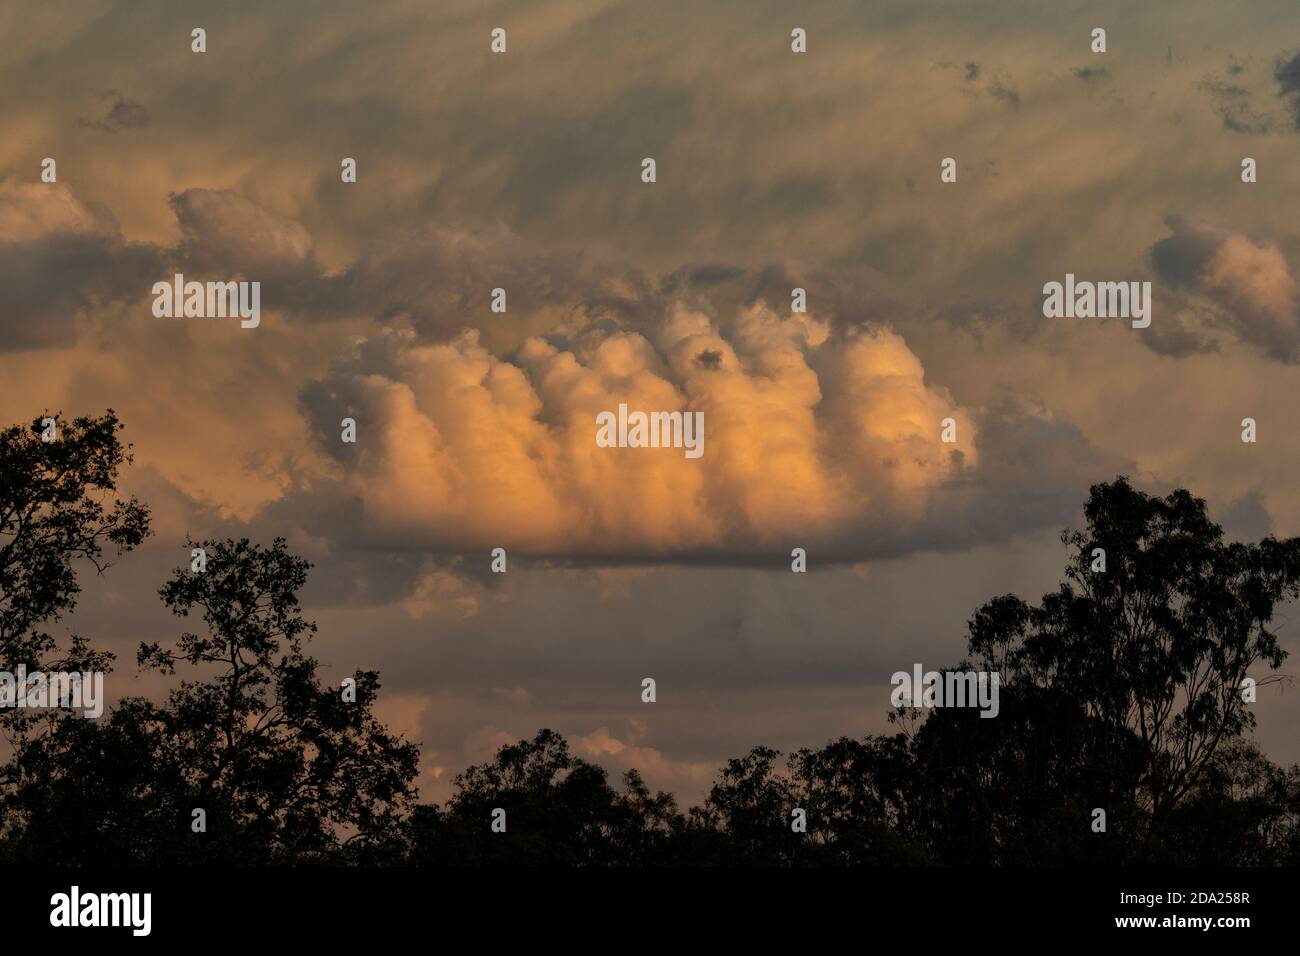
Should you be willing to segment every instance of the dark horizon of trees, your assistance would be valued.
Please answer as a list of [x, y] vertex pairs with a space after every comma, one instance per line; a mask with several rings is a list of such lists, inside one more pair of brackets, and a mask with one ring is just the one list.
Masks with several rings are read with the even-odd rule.
[[[1202, 501], [1181, 488], [1160, 499], [1137, 490], [1123, 477], [1093, 486], [1085, 508], [1086, 530], [1062, 533], [1071, 556], [1060, 586], [1033, 605], [1011, 594], [995, 597], [976, 610], [968, 624], [967, 657], [951, 669], [999, 672], [1000, 714], [987, 720], [973, 707], [894, 711], [895, 732], [781, 753], [761, 745], [721, 767], [703, 804], [684, 810], [631, 769], [615, 787], [602, 767], [572, 755], [563, 736], [546, 728], [456, 775], [454, 795], [442, 806], [416, 801], [417, 746], [389, 732], [374, 715], [380, 675], [355, 672], [351, 696], [321, 682], [306, 648], [316, 627], [302, 616], [298, 596], [311, 566], [277, 538], [269, 547], [234, 539], [189, 543], [206, 553], [206, 570], [178, 568], [158, 594], [187, 628], [173, 644], [142, 643], [136, 664], [181, 678], [163, 702], [128, 697], [93, 721], [71, 712], [0, 709], [0, 725], [13, 754], [0, 768], [0, 862], [81, 865], [1011, 865], [1146, 864], [1293, 865], [1300, 860], [1300, 766], [1277, 767], [1248, 737], [1256, 721], [1242, 689], [1245, 678], [1273, 682], [1285, 657], [1270, 624], [1278, 604], [1300, 596], [1300, 539], [1226, 542]], [[142, 543], [151, 530], [147, 506], [115, 497], [119, 471], [132, 460], [111, 409], [103, 416], [60, 421], [57, 441], [42, 441], [42, 419], [0, 431], [0, 670], [109, 670], [114, 658], [80, 635], [61, 642], [45, 631], [76, 605], [78, 562], [89, 562], [98, 573]], [[794, 810], [802, 810], [807, 831], [794, 828]], [[1105, 810], [1105, 832], [1096, 830], [1095, 810]], [[505, 833], [491, 825], [505, 811]]]

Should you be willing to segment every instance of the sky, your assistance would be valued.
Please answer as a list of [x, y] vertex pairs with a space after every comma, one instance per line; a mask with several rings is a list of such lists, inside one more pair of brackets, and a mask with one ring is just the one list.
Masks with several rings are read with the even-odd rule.
[[[1300, 382], [1300, 7], [1290, 0], [1179, 3], [694, 0], [171, 2], [12, 0], [0, 19], [0, 415], [6, 423], [117, 410], [135, 458], [121, 485], [154, 509], [155, 536], [86, 589], [76, 613], [59, 624], [119, 653], [109, 696], [161, 693], [157, 677], [135, 673], [134, 647], [182, 632], [156, 594], [171, 569], [188, 563], [187, 537], [284, 538], [315, 565], [302, 600], [320, 630], [311, 648], [331, 682], [359, 668], [381, 671], [383, 719], [422, 745], [421, 798], [445, 801], [456, 772], [544, 726], [564, 733], [576, 754], [698, 802], [720, 764], [760, 743], [785, 750], [885, 730], [892, 672], [953, 665], [964, 656], [966, 621], [985, 600], [1009, 592], [1033, 601], [1058, 583], [1089, 486], [1124, 473], [1153, 494], [1188, 487], [1236, 540], [1300, 534], [1300, 436], [1293, 399]], [[704, 454], [597, 446], [594, 417], [618, 408], [704, 412]], [[152, 284], [178, 273], [197, 281], [260, 281], [262, 320], [156, 317]], [[1043, 316], [1043, 285], [1078, 279], [1152, 283], [1152, 322]], [[1254, 704], [1261, 747], [1278, 762], [1300, 761], [1300, 693], [1272, 684]], [[1289, 609], [1279, 618], [1283, 647], [1300, 652]], [[790, 572], [794, 547], [808, 552], [808, 573]], [[642, 678], [656, 679], [657, 702], [641, 702]], [[489, 571], [496, 547], [508, 553], [506, 574]], [[1256, 419], [1257, 442], [1241, 442], [1243, 418]], [[342, 418], [356, 420], [357, 442], [341, 441]], [[806, 289], [807, 312], [792, 310], [791, 289]], [[493, 29], [506, 30], [506, 52], [491, 52]]]

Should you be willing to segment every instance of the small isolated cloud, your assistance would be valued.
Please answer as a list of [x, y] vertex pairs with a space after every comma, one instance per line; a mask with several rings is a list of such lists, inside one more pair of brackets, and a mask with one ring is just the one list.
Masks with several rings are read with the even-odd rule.
[[[1285, 53], [1275, 57], [1270, 73], [1265, 74], [1258, 70], [1247, 71], [1247, 65], [1231, 60], [1222, 76], [1210, 75], [1199, 82], [1198, 88], [1209, 97], [1225, 128], [1233, 132], [1258, 135], [1300, 130], [1300, 53]], [[1256, 100], [1247, 85], [1248, 80], [1253, 80], [1258, 87], [1271, 81], [1276, 87], [1276, 98], [1264, 96]]]

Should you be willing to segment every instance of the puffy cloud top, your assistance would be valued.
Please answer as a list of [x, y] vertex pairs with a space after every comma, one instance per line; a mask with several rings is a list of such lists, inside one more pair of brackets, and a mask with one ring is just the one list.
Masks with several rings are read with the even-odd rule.
[[[564, 345], [534, 336], [508, 361], [488, 352], [473, 329], [444, 344], [422, 344], [408, 331], [361, 342], [354, 355], [303, 390], [303, 402], [325, 448], [335, 454], [376, 535], [419, 547], [466, 550], [505, 546], [536, 554], [616, 556], [731, 553], [745, 548], [805, 545], [884, 512], [916, 511], [931, 490], [976, 461], [974, 423], [942, 390], [926, 385], [922, 366], [898, 335], [886, 329], [862, 329], [833, 339], [826, 324], [802, 315], [783, 317], [757, 302], [721, 329], [708, 316], [679, 306], [647, 335], [622, 329], [591, 328]], [[596, 416], [624, 404], [632, 411], [704, 412], [704, 455], [692, 461], [678, 448], [603, 448], [596, 444]], [[354, 451], [339, 442], [338, 421], [344, 413], [356, 415], [360, 437]], [[940, 442], [941, 420], [950, 416], [957, 421], [957, 443]]]

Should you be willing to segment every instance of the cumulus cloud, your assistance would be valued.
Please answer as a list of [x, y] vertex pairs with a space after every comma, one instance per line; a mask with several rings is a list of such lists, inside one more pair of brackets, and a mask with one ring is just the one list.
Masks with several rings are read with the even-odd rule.
[[1178, 215], [1165, 220], [1173, 235], [1154, 244], [1151, 257], [1159, 275], [1173, 285], [1203, 296], [1218, 306], [1225, 324], [1240, 338], [1261, 348], [1267, 356], [1291, 364], [1300, 358], [1300, 317], [1297, 313], [1297, 285], [1285, 256], [1275, 242], [1257, 240]]
[[[348, 492], [362, 502], [366, 520], [378, 536], [432, 549], [477, 550], [507, 543], [525, 553], [575, 556], [700, 555], [823, 540], [872, 513], [915, 514], [929, 492], [977, 462], [974, 419], [942, 390], [925, 383], [923, 367], [897, 334], [881, 327], [832, 338], [827, 323], [802, 315], [784, 317], [758, 302], [721, 327], [705, 314], [678, 307], [647, 333], [592, 326], [566, 343], [533, 336], [508, 360], [492, 355], [472, 328], [446, 344], [422, 344], [410, 332], [395, 332], [363, 342], [325, 377], [303, 388], [302, 403], [323, 447], [338, 457]], [[595, 444], [596, 415], [619, 407], [648, 411], [698, 411], [704, 413], [704, 456], [692, 461], [679, 449], [609, 449]], [[364, 436], [353, 449], [338, 442], [338, 420], [353, 413]], [[940, 442], [941, 419], [957, 421], [957, 443]]]
[[[69, 239], [88, 243], [106, 265], [140, 262], [110, 277], [148, 322], [146, 289], [170, 269], [245, 275], [268, 282], [262, 303], [283, 312], [282, 345], [321, 335], [319, 321], [347, 317], [359, 336], [329, 368], [306, 372], [297, 396], [320, 460], [298, 459], [279, 499], [263, 502], [260, 519], [346, 549], [322, 574], [331, 597], [362, 605], [398, 601], [415, 618], [444, 603], [473, 615], [479, 603], [457, 555], [499, 546], [527, 555], [583, 561], [763, 561], [798, 544], [839, 562], [970, 542], [972, 527], [1000, 536], [1066, 515], [1079, 491], [1107, 465], [1086, 441], [1071, 439], [1074, 468], [1047, 473], [1049, 455], [1026, 461], [1027, 493], [1004, 506], [1002, 497], [1023, 476], [1003, 474], [980, 453], [986, 441], [1006, 450], [1063, 437], [1070, 427], [1023, 403], [1012, 411], [964, 407], [933, 381], [887, 315], [905, 327], [915, 320], [870, 270], [811, 268], [788, 261], [753, 269], [717, 262], [677, 267], [660, 277], [642, 275], [602, 253], [525, 241], [505, 228], [469, 233], [430, 225], [421, 236], [368, 243], [356, 261], [327, 276], [316, 261], [312, 235], [303, 225], [227, 190], [189, 189], [170, 198], [182, 235], [175, 246], [127, 245], [112, 218], [79, 202], [67, 189], [9, 185], [0, 212], [8, 233], [38, 243]], [[633, 410], [704, 413], [704, 458], [687, 460], [680, 449], [606, 449], [595, 446], [595, 416], [624, 404]], [[89, 301], [98, 293], [82, 274], [63, 275], [61, 293]], [[510, 293], [510, 311], [487, 318], [487, 293], [498, 283]], [[807, 288], [812, 313], [788, 313], [790, 288]], [[340, 420], [349, 415], [360, 424], [358, 445], [339, 441]], [[285, 454], [269, 447], [242, 452], [248, 461], [281, 461]], [[940, 442], [941, 422], [955, 421], [957, 442]], [[353, 547], [382, 550], [366, 560], [348, 558]], [[56, 292], [52, 273], [40, 288]]]
[[32, 183], [10, 179], [0, 182], [0, 281], [9, 303], [0, 326], [0, 348], [29, 348], [72, 344], [78, 314], [128, 303], [147, 303], [153, 283], [177, 270], [226, 277], [242, 275], [264, 282], [267, 302], [304, 311], [327, 296], [332, 288], [315, 261], [311, 234], [298, 222], [274, 213], [229, 190], [190, 189], [169, 199], [183, 237], [175, 246], [126, 241], [115, 217], [105, 208], [85, 203], [64, 183]]

